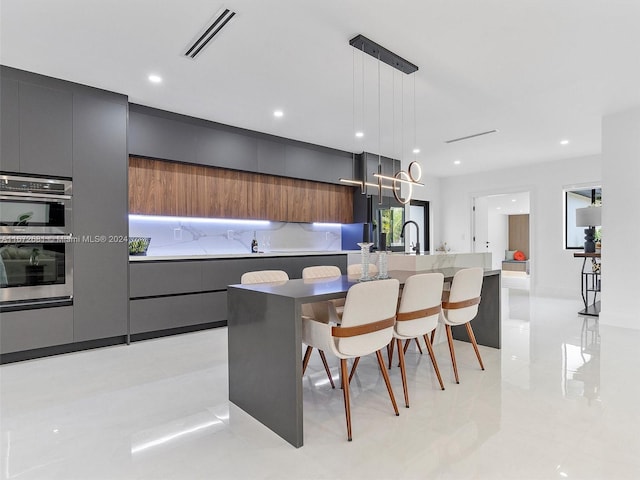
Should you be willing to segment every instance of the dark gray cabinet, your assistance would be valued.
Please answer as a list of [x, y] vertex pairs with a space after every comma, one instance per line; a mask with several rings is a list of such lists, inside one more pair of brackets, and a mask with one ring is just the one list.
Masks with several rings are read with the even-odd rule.
[[73, 135], [72, 92], [64, 91], [21, 82], [19, 86], [19, 104], [20, 172], [42, 175], [72, 176], [72, 143]]
[[47, 308], [23, 311], [7, 312], [0, 313], [0, 353], [4, 354], [73, 343], [73, 307], [63, 307]]
[[285, 153], [285, 145], [282, 143], [260, 139], [258, 142], [257, 156], [258, 154], [258, 172], [261, 173], [279, 176], [286, 176]]
[[73, 146], [74, 170], [73, 224], [76, 236], [103, 236], [103, 241], [74, 243], [74, 338], [76, 342], [127, 335], [128, 267], [128, 248], [126, 237], [128, 232], [127, 147], [127, 99], [115, 94], [113, 98], [79, 94], [74, 94], [73, 104], [74, 132]]
[[143, 113], [132, 108], [130, 112], [129, 125], [129, 153], [136, 155], [192, 163], [196, 163], [197, 130], [190, 125], [174, 119], [164, 118]]
[[73, 135], [72, 92], [58, 87], [61, 82], [47, 81], [46, 77], [34, 76], [2, 66], [0, 84], [0, 170], [40, 175], [72, 177], [72, 143]]
[[229, 131], [197, 127], [198, 130], [196, 150], [196, 163], [220, 167], [251, 172], [258, 172], [257, 145], [258, 140], [255, 137], [233, 133]]
[[0, 80], [0, 171], [19, 172], [20, 168], [20, 137], [19, 120], [20, 116], [19, 105], [19, 86], [18, 81], [2, 77]]
[[317, 265], [334, 265], [340, 267], [342, 272], [346, 273], [347, 258], [346, 254], [329, 254], [305, 256], [261, 256], [241, 258], [171, 261], [138, 261], [130, 262], [130, 333], [134, 335], [217, 322], [225, 322], [227, 318], [227, 285], [238, 284], [243, 273], [255, 270], [279, 269], [286, 271], [290, 278], [301, 278], [303, 267]]
[[[363, 179], [367, 182], [377, 185], [379, 179], [373, 175], [378, 173], [378, 165], [380, 164], [383, 175], [391, 177], [401, 169], [401, 162], [398, 160], [382, 156], [379, 158], [377, 154], [366, 152], [356, 157], [356, 178]], [[378, 195], [378, 187], [367, 186], [367, 195]], [[382, 195], [388, 197], [393, 197], [393, 191], [390, 189], [382, 189]], [[383, 179], [383, 184], [391, 186], [392, 182], [391, 180]]]
[[351, 153], [273, 136], [261, 133], [162, 111], [139, 105], [130, 105], [129, 154], [138, 156], [177, 161], [307, 180], [338, 184], [340, 177], [349, 178], [353, 177], [353, 161]]
[[316, 148], [304, 148], [294, 145], [287, 145], [285, 151], [285, 169], [287, 177], [297, 178], [335, 184], [340, 183], [338, 178], [351, 178], [353, 173], [351, 153], [341, 152], [326, 151], [320, 147]]

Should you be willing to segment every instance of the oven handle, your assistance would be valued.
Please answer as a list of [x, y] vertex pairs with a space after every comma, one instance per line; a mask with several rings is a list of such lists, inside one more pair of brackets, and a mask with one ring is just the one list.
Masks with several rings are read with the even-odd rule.
[[60, 234], [56, 235], [46, 234], [38, 235], [40, 234], [0, 234], [0, 244], [19, 244], [42, 243], [67, 243], [71, 244], [77, 241], [73, 235], [69, 234]]
[[19, 197], [19, 199], [32, 199], [36, 200], [47, 199], [60, 199], [69, 200], [72, 198], [70, 195], [56, 194], [44, 194], [25, 192], [12, 192], [8, 195], [6, 191], [4, 194], [0, 196], [0, 200], [13, 200]]

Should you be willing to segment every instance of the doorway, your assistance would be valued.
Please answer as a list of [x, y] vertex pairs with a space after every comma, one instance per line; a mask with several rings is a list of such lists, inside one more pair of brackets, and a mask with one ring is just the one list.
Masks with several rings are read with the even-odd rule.
[[[501, 193], [482, 196], [473, 197], [472, 246], [474, 252], [490, 252], [492, 257], [492, 268], [496, 270], [502, 270], [503, 286], [528, 290], [530, 285], [530, 196], [529, 192]], [[514, 251], [519, 251], [524, 254], [525, 260], [513, 259]]]

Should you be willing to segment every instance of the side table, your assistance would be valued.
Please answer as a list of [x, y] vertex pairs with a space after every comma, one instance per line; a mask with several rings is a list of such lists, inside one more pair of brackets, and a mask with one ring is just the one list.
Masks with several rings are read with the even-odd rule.
[[[593, 316], [598, 317], [600, 312], [600, 302], [597, 297], [601, 290], [601, 265], [600, 260], [601, 256], [600, 252], [588, 253], [580, 252], [574, 254], [574, 258], [583, 258], [583, 262], [581, 272], [581, 293], [584, 305], [584, 309], [578, 312], [579, 315]], [[590, 265], [587, 267], [587, 259], [591, 259]], [[590, 300], [590, 295], [594, 296], [591, 303]]]

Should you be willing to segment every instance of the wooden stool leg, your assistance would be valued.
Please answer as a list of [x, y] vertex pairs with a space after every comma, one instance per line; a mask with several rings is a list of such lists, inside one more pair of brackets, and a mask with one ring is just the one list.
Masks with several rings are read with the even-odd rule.
[[388, 348], [388, 354], [389, 352], [388, 359], [389, 363], [388, 368], [391, 369], [393, 356], [394, 352], [394, 347], [396, 342], [394, 342], [393, 339], [390, 343], [390, 345]]
[[433, 348], [427, 337], [425, 333], [424, 337], [431, 360], [439, 382], [442, 390], [445, 390], [439, 369], [437, 363], [434, 353]]
[[459, 381], [456, 361], [452, 333], [450, 325], [445, 325], [448, 343], [453, 366], [456, 383], [459, 384]]
[[385, 367], [383, 358], [380, 349], [376, 353], [378, 360], [379, 365], [392, 403], [396, 416], [399, 416], [399, 413], [394, 395], [392, 389], [388, 373]]
[[422, 356], [423, 352], [421, 346], [419, 342], [418, 338], [416, 338], [414, 339], [420, 353]]
[[349, 374], [348, 380], [349, 384], [351, 382], [352, 378], [354, 375], [357, 367], [360, 360], [360, 357], [356, 357], [353, 364], [350, 375]]
[[482, 370], [485, 370], [480, 354], [475, 337], [475, 336], [469, 321], [467, 324], [466, 322], [466, 327], [468, 335], [471, 341], [476, 354], [478, 360]]
[[397, 338], [399, 356], [400, 358], [400, 363], [401, 375], [405, 400], [405, 404], [406, 408], [409, 408], [409, 402], [407, 382], [406, 375], [406, 367], [405, 363], [404, 352], [401, 346], [401, 340]]
[[430, 341], [433, 346], [433, 344], [434, 340], [436, 331], [436, 329], [435, 329], [431, 332]]
[[302, 374], [304, 375], [305, 372], [308, 365], [309, 361], [313, 348], [314, 347], [308, 346], [307, 347], [303, 360], [303, 369]]
[[335, 387], [329, 367], [324, 353], [321, 349], [319, 352], [321, 358], [327, 375], [329, 379], [331, 385], [334, 390], [336, 388]]
[[350, 398], [348, 377], [347, 364], [346, 359], [341, 359], [341, 375], [343, 392], [345, 409], [346, 419], [347, 425], [348, 441], [352, 441], [351, 417], [350, 410]]

